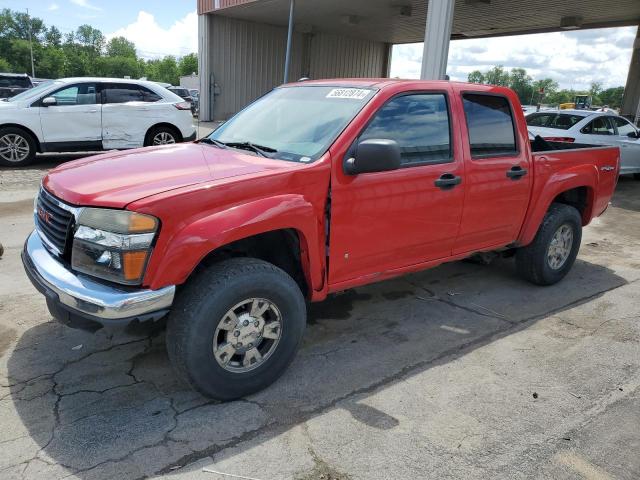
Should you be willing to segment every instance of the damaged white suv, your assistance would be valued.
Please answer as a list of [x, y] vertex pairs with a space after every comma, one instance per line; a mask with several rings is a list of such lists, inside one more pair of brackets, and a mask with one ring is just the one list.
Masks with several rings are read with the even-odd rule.
[[196, 136], [190, 104], [157, 83], [146, 81], [100, 78], [69, 78], [45, 82], [5, 101], [0, 102], [0, 166], [25, 166], [33, 161], [37, 152], [68, 152], [124, 149], [194, 140]]

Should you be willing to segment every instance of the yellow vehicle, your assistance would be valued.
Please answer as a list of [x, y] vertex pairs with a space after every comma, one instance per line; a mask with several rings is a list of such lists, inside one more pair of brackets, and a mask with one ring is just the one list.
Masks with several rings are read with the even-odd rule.
[[559, 105], [560, 110], [571, 109], [590, 109], [592, 104], [592, 97], [588, 95], [576, 95], [574, 98], [574, 102], [563, 103]]

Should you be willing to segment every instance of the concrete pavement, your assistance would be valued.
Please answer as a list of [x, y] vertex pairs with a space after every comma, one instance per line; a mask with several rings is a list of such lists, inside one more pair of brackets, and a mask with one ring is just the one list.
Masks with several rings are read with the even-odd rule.
[[636, 479], [640, 477], [640, 307], [640, 251], [640, 182], [622, 179], [610, 210], [586, 229], [579, 260], [567, 279], [552, 288], [535, 287], [516, 278], [512, 260], [499, 260], [488, 266], [462, 262], [348, 292], [310, 307], [310, 320], [302, 350], [287, 373], [272, 387], [250, 398], [223, 404], [208, 401], [179, 384], [167, 361], [162, 330], [103, 331], [93, 334], [72, 330], [51, 321], [42, 298], [27, 281], [19, 261], [20, 246], [31, 228], [31, 201], [47, 163], [22, 171], [0, 170], [0, 240], [6, 248], [0, 263], [0, 458], [0, 478], [134, 479], [160, 475], [173, 480], [229, 478], [204, 469], [265, 480], [287, 479], [536, 478]]

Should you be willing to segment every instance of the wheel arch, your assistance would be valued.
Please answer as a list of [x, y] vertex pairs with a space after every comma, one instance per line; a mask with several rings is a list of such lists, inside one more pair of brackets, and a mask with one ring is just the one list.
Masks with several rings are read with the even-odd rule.
[[325, 286], [324, 241], [322, 222], [318, 221], [314, 207], [301, 195], [287, 194], [258, 200], [216, 212], [188, 223], [178, 231], [160, 238], [145, 278], [145, 284], [154, 289], [170, 284], [179, 285], [186, 283], [197, 270], [221, 259], [246, 256], [261, 259], [280, 267], [294, 278], [308, 298], [316, 298]]
[[42, 153], [41, 143], [37, 135], [29, 128], [23, 125], [14, 123], [4, 123], [0, 124], [0, 128], [17, 128], [23, 130], [30, 135], [33, 139], [36, 145], [36, 149], [38, 153]]
[[597, 171], [585, 166], [579, 168], [558, 172], [550, 177], [542, 188], [532, 193], [533, 198], [538, 195], [538, 201], [532, 200], [530, 207], [517, 242], [521, 246], [526, 245], [532, 242], [542, 222], [545, 215], [553, 203], [560, 203], [575, 207], [580, 213], [583, 227], [587, 225], [594, 216], [594, 207], [597, 178]]
[[168, 122], [159, 122], [150, 126], [145, 133], [144, 139], [144, 143], [146, 144], [150, 134], [153, 129], [160, 127], [166, 127], [172, 129], [177, 134], [179, 138], [178, 140], [181, 142], [183, 141], [183, 136], [180, 129], [175, 125]]

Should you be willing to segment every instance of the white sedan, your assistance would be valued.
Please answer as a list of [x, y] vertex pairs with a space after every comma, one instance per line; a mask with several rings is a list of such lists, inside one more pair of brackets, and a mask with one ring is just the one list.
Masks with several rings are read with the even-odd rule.
[[45, 82], [10, 99], [0, 102], [0, 166], [24, 166], [33, 161], [37, 152], [95, 151], [117, 149], [124, 149], [194, 140], [196, 136], [190, 104], [165, 88], [153, 82], [104, 78], [69, 78]]
[[548, 141], [595, 145], [618, 146], [621, 153], [620, 174], [634, 174], [640, 179], [640, 132], [633, 124], [626, 119], [611, 112], [597, 112], [586, 110], [557, 110], [532, 113], [526, 116], [528, 131], [534, 135], [538, 135]]

